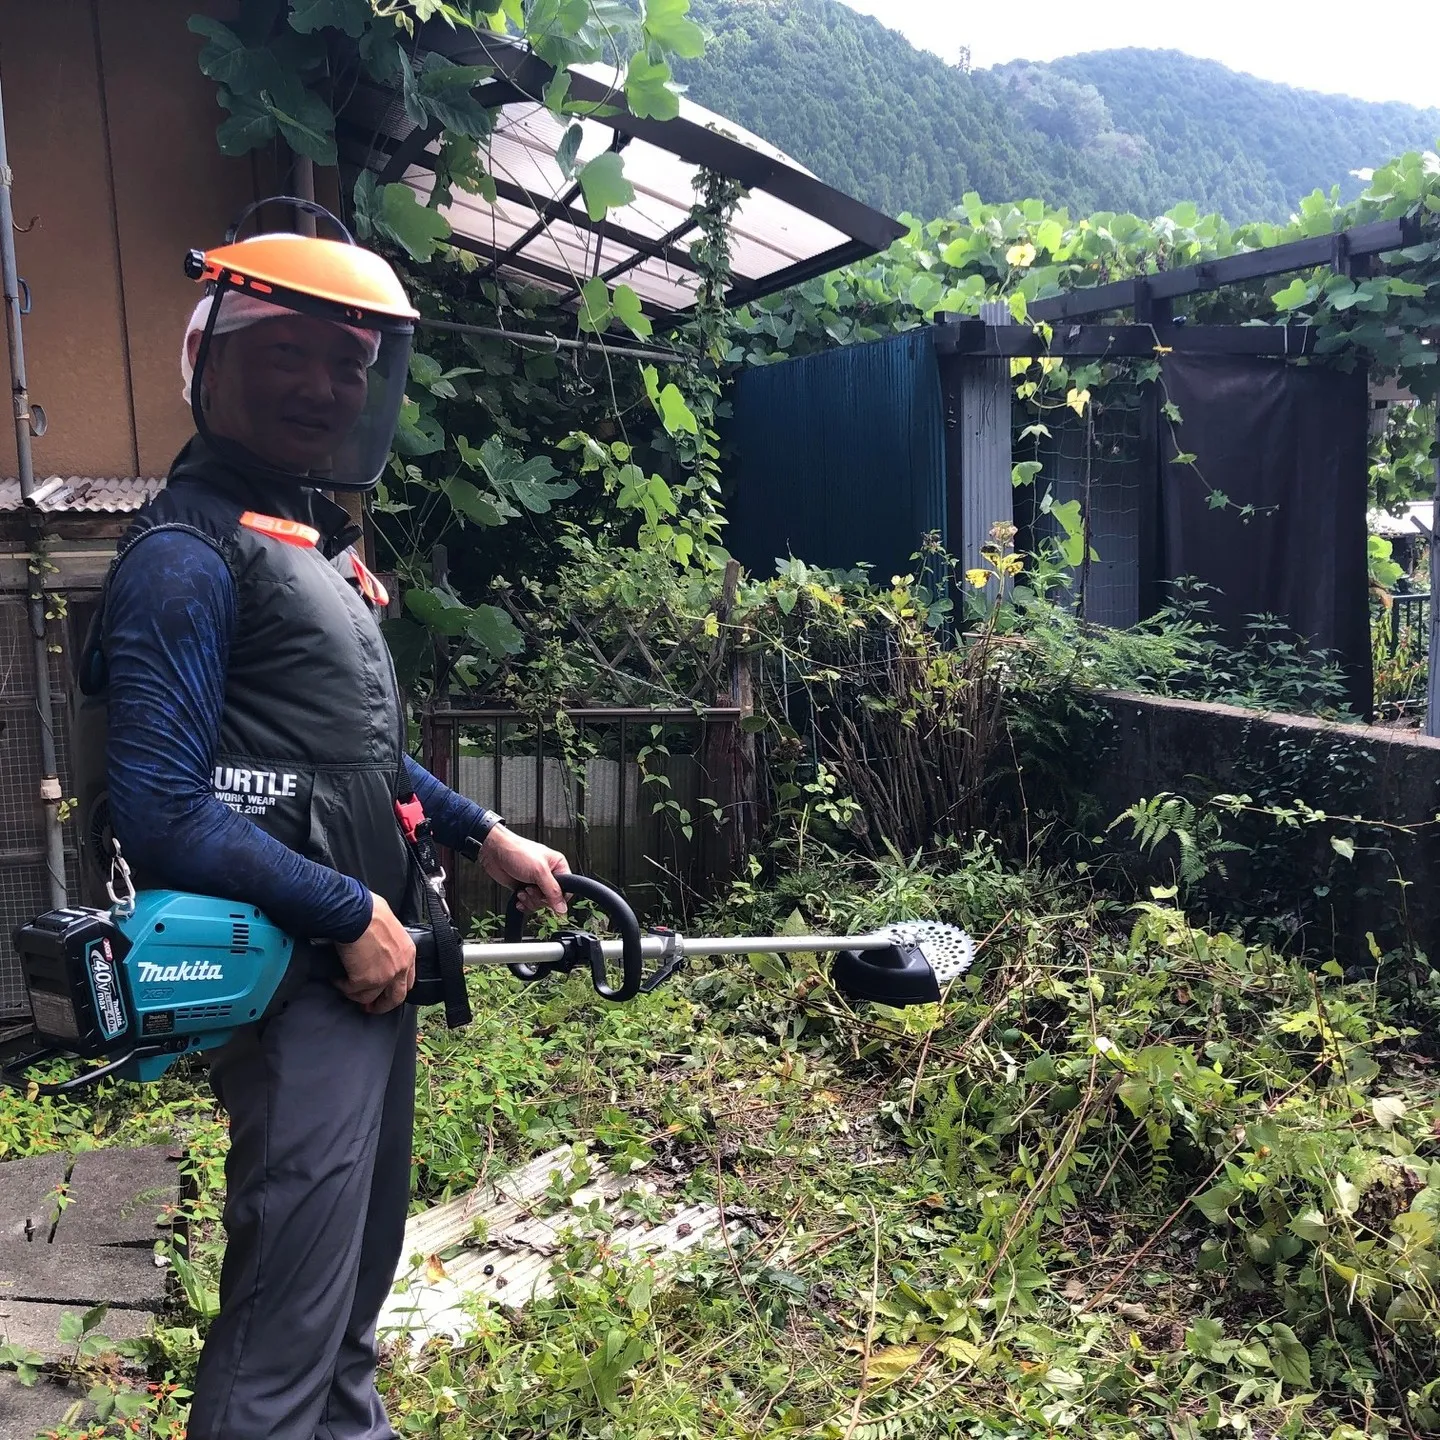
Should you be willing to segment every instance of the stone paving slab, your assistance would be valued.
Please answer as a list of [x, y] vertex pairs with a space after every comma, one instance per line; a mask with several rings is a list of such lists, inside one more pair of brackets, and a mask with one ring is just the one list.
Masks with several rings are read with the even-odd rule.
[[47, 1240], [58, 1212], [55, 1190], [63, 1183], [70, 1168], [70, 1156], [63, 1154], [46, 1154], [0, 1163], [0, 1237], [35, 1235], [41, 1241]]
[[163, 1207], [179, 1203], [179, 1173], [169, 1144], [127, 1149], [104, 1149], [82, 1152], [75, 1157], [67, 1188], [69, 1199], [55, 1232], [55, 1241], [96, 1245], [150, 1245], [164, 1230]]
[[153, 1252], [138, 1248], [68, 1244], [60, 1239], [54, 1244], [0, 1236], [0, 1304], [7, 1300], [51, 1302], [89, 1307], [99, 1303], [158, 1311], [164, 1298], [167, 1270], [156, 1265]]
[[13, 1373], [0, 1373], [0, 1435], [7, 1440], [32, 1440], [43, 1432], [57, 1428], [68, 1411], [76, 1402], [84, 1400], [86, 1392], [77, 1386], [57, 1383], [43, 1376], [31, 1387], [23, 1386]]
[[[71, 1351], [60, 1344], [59, 1331], [62, 1316], [67, 1313], [83, 1315], [89, 1306], [15, 1301], [0, 1298], [0, 1344], [17, 1344], [37, 1353], [52, 1363], [66, 1357]], [[148, 1333], [153, 1316], [150, 1312], [142, 1310], [111, 1309], [99, 1326], [99, 1332], [114, 1341], [138, 1338]]]

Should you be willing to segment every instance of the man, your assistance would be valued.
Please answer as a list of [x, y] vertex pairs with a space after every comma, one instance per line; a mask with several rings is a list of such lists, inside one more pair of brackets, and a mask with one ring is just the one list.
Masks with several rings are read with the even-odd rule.
[[263, 235], [190, 259], [190, 274], [210, 284], [185, 334], [182, 369], [197, 431], [122, 544], [83, 663], [82, 689], [105, 710], [108, 798], [90, 807], [88, 834], [111, 830], [140, 884], [213, 894], [255, 906], [297, 938], [308, 969], [283, 1004], [214, 1055], [210, 1078], [231, 1123], [220, 1309], [201, 1356], [189, 1429], [191, 1440], [381, 1440], [394, 1436], [375, 1390], [375, 1321], [400, 1259], [412, 1152], [415, 1010], [404, 1002], [415, 978], [415, 947], [405, 927], [427, 923], [426, 878], [397, 814], [418, 796], [440, 842], [477, 859], [492, 877], [563, 914], [561, 854], [510, 833], [497, 817], [444, 787], [406, 754], [406, 718], [377, 618], [387, 597], [350, 546], [357, 533], [322, 489], [371, 489], [385, 465], [406, 380], [414, 312], [393, 270], [357, 245], [289, 235]]

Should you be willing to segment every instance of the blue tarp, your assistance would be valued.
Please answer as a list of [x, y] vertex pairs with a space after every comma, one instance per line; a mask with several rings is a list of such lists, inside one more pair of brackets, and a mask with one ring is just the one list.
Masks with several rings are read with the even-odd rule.
[[868, 562], [880, 583], [915, 570], [911, 560], [926, 532], [937, 531], [946, 540], [945, 430], [941, 386], [932, 333], [928, 327], [890, 340], [835, 350], [746, 371], [734, 386], [734, 415], [728, 433], [736, 479], [723, 542], [757, 576], [773, 575], [775, 561], [792, 554], [809, 564], [846, 569]]

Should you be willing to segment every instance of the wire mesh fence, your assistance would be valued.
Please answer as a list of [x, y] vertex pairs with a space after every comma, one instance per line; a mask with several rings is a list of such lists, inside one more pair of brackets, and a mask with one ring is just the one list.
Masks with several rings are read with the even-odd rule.
[[1376, 716], [1380, 721], [1423, 728], [1426, 720], [1431, 599], [1429, 591], [1391, 594], [1385, 606], [1376, 605], [1372, 612], [1372, 657]]
[[[1086, 405], [1083, 417], [1066, 410], [1047, 413], [1044, 424], [1049, 434], [1035, 436], [1033, 450], [1023, 445], [1016, 453], [1040, 461], [1042, 468], [1030, 490], [1029, 505], [1022, 498], [1019, 510], [1033, 545], [1066, 535], [1054, 507], [1076, 504], [1086, 543], [1086, 555], [1078, 568], [1071, 598], [1078, 613], [1091, 622], [1118, 628], [1130, 627], [1142, 618], [1147, 489], [1155, 484], [1141, 392], [1131, 391], [1112, 403]], [[1040, 507], [1048, 491], [1052, 500], [1048, 511]]]
[[[15, 926], [50, 908], [44, 808], [40, 799], [41, 741], [33, 647], [26, 601], [22, 595], [0, 594], [0, 1019], [25, 1015], [28, 1010], [18, 959], [10, 937]], [[65, 696], [69, 680], [69, 642], [75, 617], [65, 616], [48, 621], [50, 682], [54, 699], [53, 724], [62, 793], [68, 793], [71, 770]], [[67, 826], [65, 852], [67, 893], [73, 893], [78, 882], [77, 855]]]

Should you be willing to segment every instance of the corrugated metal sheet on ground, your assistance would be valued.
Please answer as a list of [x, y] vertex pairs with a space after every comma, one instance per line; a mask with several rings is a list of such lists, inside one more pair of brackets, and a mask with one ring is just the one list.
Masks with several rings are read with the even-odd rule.
[[615, 1226], [606, 1241], [610, 1254], [657, 1266], [657, 1285], [666, 1282], [665, 1263], [699, 1246], [734, 1241], [742, 1228], [732, 1220], [723, 1230], [718, 1209], [707, 1205], [666, 1205], [665, 1221], [653, 1224], [619, 1204], [628, 1190], [653, 1189], [639, 1172], [621, 1176], [608, 1171], [598, 1159], [589, 1156], [590, 1178], [564, 1205], [547, 1214], [552, 1177], [572, 1175], [572, 1149], [561, 1146], [498, 1182], [486, 1182], [467, 1195], [412, 1217], [407, 1224], [401, 1271], [378, 1321], [380, 1339], [399, 1339], [416, 1348], [432, 1338], [448, 1337], [458, 1342], [474, 1328], [470, 1316], [477, 1305], [494, 1305], [512, 1312], [555, 1291], [554, 1258], [563, 1247], [565, 1232], [577, 1224], [577, 1212], [597, 1200]]
[[736, 492], [728, 507], [727, 545], [753, 572], [769, 576], [776, 559], [792, 554], [809, 564], [846, 569], [869, 562], [878, 581], [913, 571], [911, 560], [927, 531], [946, 537], [945, 430], [940, 374], [929, 328], [872, 344], [852, 346], [746, 371], [736, 383], [733, 420], [727, 437], [736, 452]]
[[[43, 512], [129, 513], [137, 510], [164, 487], [164, 478], [110, 477], [73, 477], [51, 477], [35, 482], [40, 506]], [[0, 479], [0, 511], [15, 511], [23, 506], [19, 479]]]

